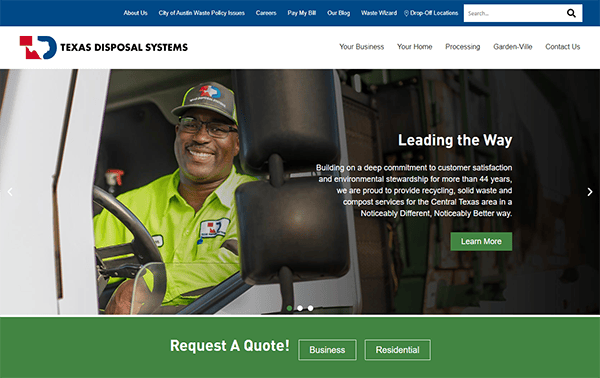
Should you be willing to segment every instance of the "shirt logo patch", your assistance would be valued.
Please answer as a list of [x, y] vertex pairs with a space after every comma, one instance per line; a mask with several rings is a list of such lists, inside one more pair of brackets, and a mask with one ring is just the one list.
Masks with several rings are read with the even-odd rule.
[[225, 218], [218, 220], [209, 220], [201, 222], [200, 235], [201, 238], [213, 238], [217, 236], [225, 236], [228, 227], [231, 220]]

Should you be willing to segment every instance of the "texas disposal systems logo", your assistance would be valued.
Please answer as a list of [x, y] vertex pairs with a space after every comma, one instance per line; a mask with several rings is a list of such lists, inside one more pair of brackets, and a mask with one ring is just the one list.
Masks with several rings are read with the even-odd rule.
[[203, 86], [198, 90], [201, 92], [200, 96], [202, 97], [219, 98], [221, 95], [220, 90], [216, 87], [209, 85], [205, 85], [207, 86]]
[[213, 238], [217, 236], [225, 236], [228, 227], [230, 222], [230, 220], [226, 218], [223, 218], [218, 220], [213, 220], [203, 221], [201, 224], [200, 234], [201, 238]]
[[[52, 37], [46, 36], [38, 36], [36, 40], [34, 46], [34, 40], [33, 36], [20, 36], [20, 46], [25, 47], [25, 58], [30, 59], [47, 60], [53, 58], [57, 51], [57, 46], [56, 42]], [[39, 55], [43, 54], [41, 58]]]

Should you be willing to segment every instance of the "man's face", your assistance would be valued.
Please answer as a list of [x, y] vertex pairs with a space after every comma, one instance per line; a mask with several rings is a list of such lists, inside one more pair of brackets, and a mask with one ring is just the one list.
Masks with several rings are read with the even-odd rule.
[[[237, 133], [231, 131], [225, 139], [219, 139], [209, 136], [205, 126], [195, 133], [183, 131], [177, 124], [176, 129], [175, 152], [176, 158], [181, 171], [187, 179], [197, 183], [209, 183], [224, 179], [229, 175], [233, 164], [233, 160], [239, 151], [239, 141]], [[231, 120], [215, 112], [200, 108], [194, 108], [186, 111], [182, 117], [190, 117], [203, 122], [216, 122], [234, 125]]]

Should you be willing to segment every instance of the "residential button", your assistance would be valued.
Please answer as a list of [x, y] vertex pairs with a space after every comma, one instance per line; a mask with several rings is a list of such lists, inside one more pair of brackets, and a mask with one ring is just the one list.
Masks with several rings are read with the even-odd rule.
[[370, 361], [431, 361], [431, 339], [365, 339], [365, 360]]

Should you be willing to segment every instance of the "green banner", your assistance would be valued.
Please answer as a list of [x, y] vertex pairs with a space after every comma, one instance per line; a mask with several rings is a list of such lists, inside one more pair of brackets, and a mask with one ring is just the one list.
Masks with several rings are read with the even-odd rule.
[[325, 377], [600, 377], [600, 317], [490, 317], [308, 316], [216, 317], [207, 316], [171, 317], [63, 317], [0, 317], [0, 377]]

